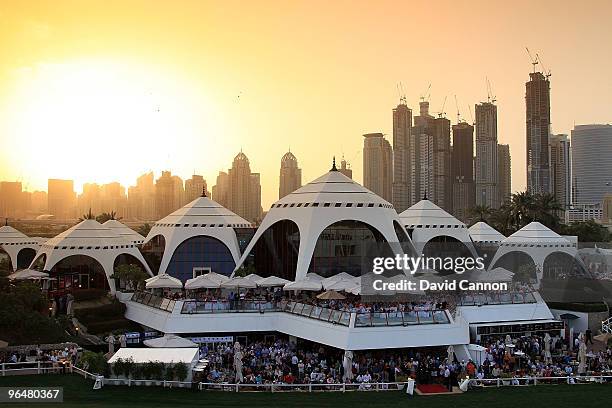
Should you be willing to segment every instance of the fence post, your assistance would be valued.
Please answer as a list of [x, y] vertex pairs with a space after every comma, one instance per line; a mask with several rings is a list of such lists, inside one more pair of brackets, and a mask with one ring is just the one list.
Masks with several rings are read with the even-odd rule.
[[343, 383], [342, 386], [342, 392], [345, 393], [346, 391], [346, 383]]
[[379, 383], [376, 383], [376, 391], [379, 391]]
[[313, 392], [312, 391], [312, 385], [313, 384], [309, 383], [309, 393]]
[[40, 361], [38, 361], [37, 364], [37, 373], [39, 374], [41, 373], [40, 368], [41, 368], [40, 365]]
[[497, 378], [497, 387], [500, 387], [500, 378]]
[[533, 377], [533, 385], [537, 385], [537, 377]]
[[131, 378], [128, 378], [128, 386], [131, 387]]
[[5, 363], [2, 363], [2, 376], [3, 376], [7, 375], [5, 373]]
[[239, 385], [240, 384], [236, 383], [235, 388], [235, 392], [238, 392], [239, 390]]

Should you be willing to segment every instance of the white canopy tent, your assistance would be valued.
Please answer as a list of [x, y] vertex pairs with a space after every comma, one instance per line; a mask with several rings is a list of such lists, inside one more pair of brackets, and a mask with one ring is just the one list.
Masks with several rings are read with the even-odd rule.
[[245, 276], [245, 278], [251, 280], [256, 283], [257, 283], [264, 278], [254, 273]]
[[355, 287], [356, 283], [354, 279], [349, 279], [341, 278], [339, 279], [331, 282], [325, 283], [324, 281], [323, 286], [325, 290], [346, 291], [351, 288]]
[[146, 346], [156, 348], [187, 348], [198, 347], [198, 345], [190, 340], [179, 336], [174, 334], [165, 334], [164, 336], [152, 339], [147, 340], [143, 341]]
[[291, 282], [288, 280], [274, 276], [269, 276], [271, 277], [264, 278], [258, 281], [257, 284], [258, 287], [281, 287]]
[[166, 274], [160, 274], [162, 275], [157, 275], [153, 277], [146, 280], [146, 289], [158, 289], [162, 288], [175, 289], [182, 289], [183, 286], [181, 281], [178, 279]]
[[506, 269], [501, 267], [496, 268], [489, 271], [481, 271], [476, 277], [478, 282], [512, 282], [514, 275], [514, 273]]
[[195, 277], [197, 278], [188, 279], [185, 284], [185, 289], [191, 290], [202, 289], [217, 289], [221, 287], [221, 283], [208, 276], [208, 274], [202, 275]]
[[16, 271], [19, 267], [18, 263], [19, 253], [25, 249], [30, 249], [36, 252], [40, 247], [40, 243], [37, 238], [29, 237], [9, 225], [0, 227], [0, 249], [4, 251], [10, 258], [13, 270]]
[[49, 274], [45, 272], [42, 272], [30, 269], [23, 269], [7, 276], [9, 280], [20, 280], [37, 279], [41, 279], [48, 278]]
[[209, 279], [219, 283], [220, 284], [229, 280], [230, 278], [224, 275], [214, 272], [210, 272], [204, 275], [205, 276]]
[[292, 282], [284, 285], [283, 290], [290, 291], [292, 290], [297, 291], [321, 291], [323, 287], [322, 283], [320, 281], [311, 279], [306, 279], [298, 281]]
[[221, 288], [232, 289], [253, 289], [257, 287], [257, 283], [252, 280], [245, 277], [234, 277], [221, 284]]
[[197, 347], [182, 348], [153, 348], [148, 347], [144, 348], [121, 348], [109, 359], [108, 364], [114, 364], [119, 359], [132, 361], [136, 364], [144, 364], [150, 362], [158, 362], [166, 364], [170, 364], [183, 363], [187, 365], [188, 369], [188, 373], [186, 381], [191, 381], [192, 377], [192, 370], [198, 362], [199, 350]]

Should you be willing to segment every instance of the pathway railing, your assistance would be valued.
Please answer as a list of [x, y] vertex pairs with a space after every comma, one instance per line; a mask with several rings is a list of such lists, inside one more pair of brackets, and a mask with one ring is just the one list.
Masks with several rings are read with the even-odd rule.
[[265, 312], [280, 311], [280, 306], [277, 302], [262, 300], [238, 300], [230, 301], [226, 300], [208, 301], [184, 300], [181, 312], [183, 314], [198, 314], [225, 313], [256, 312], [263, 313]]
[[131, 299], [133, 301], [141, 304], [159, 309], [167, 312], [172, 313], [176, 302], [175, 300], [155, 295], [149, 292], [141, 291], [137, 291], [132, 294]]

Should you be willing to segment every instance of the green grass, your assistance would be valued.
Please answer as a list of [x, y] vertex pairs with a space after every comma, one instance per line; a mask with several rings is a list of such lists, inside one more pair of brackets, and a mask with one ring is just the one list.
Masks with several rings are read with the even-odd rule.
[[[609, 407], [612, 399], [612, 384], [564, 385], [551, 386], [543, 385], [536, 386], [477, 390], [460, 395], [440, 396], [415, 396], [411, 398], [402, 392], [383, 392], [311, 393], [264, 393], [200, 392], [183, 389], [166, 389], [159, 387], [106, 386], [99, 390], [92, 390], [93, 382], [76, 375], [44, 375], [0, 377], [0, 386], [38, 386], [43, 387], [64, 386], [64, 402], [61, 407], [127, 407], [131, 408], [169, 406], [243, 407], [247, 408], [266, 407], [301, 407], [337, 407], [366, 407], [370, 408], [383, 407], [430, 407], [475, 408], [480, 406], [488, 408], [507, 407], [574, 407], [586, 406], [590, 408]], [[37, 406], [41, 404], [18, 404], [12, 403], [6, 407]]]

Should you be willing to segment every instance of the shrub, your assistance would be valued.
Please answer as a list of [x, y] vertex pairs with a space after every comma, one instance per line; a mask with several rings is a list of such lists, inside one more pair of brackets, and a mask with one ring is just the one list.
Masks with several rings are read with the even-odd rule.
[[116, 377], [120, 377], [125, 375], [125, 369], [124, 360], [120, 358], [118, 359], [117, 359], [113, 365], [112, 370], [114, 374]]
[[187, 365], [183, 362], [177, 362], [174, 367], [176, 378], [180, 381], [184, 381], [187, 377], [188, 373], [188, 369]]
[[166, 365], [165, 370], [164, 379], [168, 381], [173, 381], [175, 376], [175, 366], [172, 364], [170, 363]]
[[100, 375], [104, 375], [108, 374], [109, 370], [108, 364], [106, 359], [103, 353], [96, 353], [89, 351], [85, 351], [81, 357], [80, 362], [81, 367], [86, 370], [94, 374]]
[[124, 374], [126, 378], [130, 378], [130, 375], [132, 375], [134, 371], [136, 366], [133, 360], [131, 357], [125, 360], [124, 361]]

